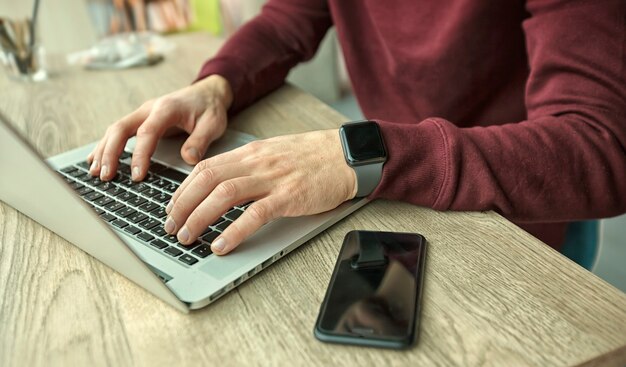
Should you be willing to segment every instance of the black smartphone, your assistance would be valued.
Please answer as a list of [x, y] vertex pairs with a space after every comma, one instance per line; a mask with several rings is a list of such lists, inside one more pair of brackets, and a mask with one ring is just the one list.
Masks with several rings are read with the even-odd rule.
[[422, 235], [411, 233], [360, 231], [351, 231], [346, 235], [323, 302], [319, 314], [313, 334], [321, 341], [400, 349], [410, 347], [416, 339], [422, 291], [426, 250], [426, 240]]

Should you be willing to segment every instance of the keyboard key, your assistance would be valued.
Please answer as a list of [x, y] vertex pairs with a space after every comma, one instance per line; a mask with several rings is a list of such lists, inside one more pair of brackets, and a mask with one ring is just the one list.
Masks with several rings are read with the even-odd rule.
[[97, 207], [93, 207], [93, 209], [96, 213], [96, 214], [100, 215], [102, 214], [106, 212], [104, 210]]
[[130, 216], [136, 213], [137, 213], [134, 209], [127, 207], [125, 207], [117, 212], [116, 214], [119, 216], [124, 217]]
[[201, 239], [206, 242], [210, 244], [211, 243], [220, 235], [220, 233], [215, 231], [213, 231], [208, 234], [202, 237]]
[[142, 192], [142, 195], [147, 197], [151, 198], [162, 193], [158, 190], [153, 188], [149, 188], [149, 189]]
[[138, 183], [138, 184], [131, 186], [131, 190], [137, 193], [139, 193], [148, 189], [149, 189], [149, 186], [147, 184], [143, 183]]
[[233, 222], [229, 221], [226, 221], [222, 222], [214, 227], [217, 229], [221, 231], [223, 231]]
[[142, 182], [148, 183], [152, 183], [158, 180], [158, 177], [152, 174], [153, 173], [148, 173], [145, 178], [144, 178]]
[[153, 200], [155, 200], [161, 203], [163, 203], [170, 200], [171, 199], [171, 195], [163, 193], [160, 193], [160, 194], [153, 197]]
[[118, 186], [115, 186], [108, 190], [107, 189], [107, 193], [112, 196], [117, 196], [126, 192], [124, 189]]
[[103, 182], [102, 184], [98, 186], [98, 189], [102, 191], [107, 191], [112, 190], [115, 186], [116, 185], [110, 182]]
[[128, 226], [123, 230], [125, 231], [134, 235], [135, 235], [141, 232], [142, 231], [138, 228], [133, 226]]
[[98, 187], [104, 183], [105, 182], [101, 181], [99, 177], [95, 177], [90, 180], [85, 182], [89, 185], [94, 187]]
[[215, 221], [215, 222], [210, 225], [212, 226], [216, 226], [221, 223], [222, 223], [225, 219], [221, 217], [219, 218]]
[[161, 237], [167, 234], [168, 233], [164, 230], [163, 226], [155, 226], [149, 231], [159, 237]]
[[167, 216], [167, 214], [164, 207], [159, 207], [159, 208], [151, 212], [152, 215], [160, 219], [161, 219]]
[[73, 166], [69, 166], [59, 170], [62, 172], [68, 174], [77, 170], [77, 168]]
[[155, 181], [151, 184], [159, 188], [163, 188], [171, 184], [171, 182], [167, 180], [163, 179], [160, 179]]
[[175, 192], [179, 187], [179, 185], [177, 184], [172, 183], [168, 185], [164, 187], [163, 186], [163, 191], [164, 190], [170, 193], [170, 194]]
[[209, 245], [203, 244], [193, 250], [192, 253], [197, 256], [202, 258], [206, 258], [208, 255], [212, 254], [212, 252]]
[[117, 199], [120, 200], [124, 201], [128, 201], [136, 197], [137, 196], [129, 192], [125, 192], [117, 196]]
[[150, 218], [147, 220], [142, 222], [139, 226], [144, 229], [149, 230], [156, 226], [161, 224], [161, 222], [155, 219]]
[[114, 199], [104, 196], [94, 201], [94, 204], [101, 206], [105, 206], [110, 203], [113, 202]]
[[167, 169], [167, 167], [161, 164], [155, 162], [151, 162], [151, 164], [148, 171], [155, 173], [157, 173]]
[[76, 166], [88, 172], [91, 165], [91, 164], [86, 161], [79, 162], [81, 163], [76, 164]]
[[126, 175], [118, 171], [115, 177], [109, 181], [119, 184], [129, 179], [129, 176]]
[[71, 188], [75, 190], [76, 190], [80, 189], [84, 187], [85, 186], [77, 182], [71, 182], [70, 185]]
[[139, 206], [139, 209], [144, 210], [142, 211], [150, 212], [160, 207], [158, 204], [149, 201], [143, 204], [144, 205]]
[[104, 195], [98, 192], [92, 192], [86, 195], [85, 194], [85, 199], [90, 201], [94, 201], [98, 199], [99, 199], [104, 196]]
[[132, 153], [125, 151], [124, 150], [121, 154], [119, 159], [122, 160], [129, 158], [132, 156]]
[[179, 171], [169, 168], [161, 172], [159, 172], [159, 175], [179, 183], [182, 183], [187, 176], [187, 174], [185, 174]]
[[172, 247], [170, 246], [164, 250], [164, 252], [174, 257], [176, 257], [182, 254], [183, 252], [180, 250], [174, 247]]
[[196, 241], [194, 243], [187, 245], [181, 243], [177, 243], [177, 246], [182, 249], [185, 250], [191, 250], [200, 245], [202, 244], [200, 243], [202, 242]]
[[163, 238], [168, 242], [173, 243], [177, 243], [178, 241], [176, 235], [169, 235]]
[[110, 223], [116, 227], [121, 228], [123, 228], [129, 225], [124, 221], [119, 219], [117, 219]]
[[150, 241], [150, 245], [159, 249], [162, 249], [167, 247], [168, 246], [167, 243], [166, 243], [161, 240], [157, 239], [151, 242]]
[[87, 173], [84, 174], [80, 176], [76, 177], [74, 177], [78, 180], [82, 182], [87, 182], [89, 181], [94, 177]]
[[188, 265], [192, 265], [198, 262], [198, 260], [194, 257], [188, 254], [185, 254], [179, 258], [179, 262], [180, 261]]
[[242, 213], [243, 215], [243, 211], [234, 209], [236, 210], [229, 211], [225, 216], [225, 217], [233, 221], [237, 219]]
[[139, 184], [139, 183], [136, 182], [129, 178], [128, 178], [120, 182], [120, 183], [122, 186], [130, 188]]
[[110, 222], [116, 219], [116, 217], [111, 214], [107, 213], [104, 213], [100, 215], [101, 218], [107, 222]]
[[105, 206], [105, 208], [109, 210], [110, 212], [114, 212], [122, 208], [125, 208], [125, 206], [123, 203], [116, 201], [112, 201], [112, 202]]
[[83, 188], [79, 189], [76, 191], [79, 195], [83, 196], [93, 192], [94, 190], [88, 187], [81, 187]]
[[72, 177], [77, 178], [85, 174], [85, 172], [78, 169], [69, 173], [68, 174]]
[[147, 219], [148, 217], [147, 215], [139, 212], [135, 212], [135, 213], [126, 217], [127, 220], [133, 223], [137, 224]]
[[130, 176], [131, 174], [131, 169], [129, 165], [125, 163], [121, 162], [120, 162], [118, 166], [118, 171], [125, 175]]
[[138, 236], [136, 237], [145, 242], [149, 242], [153, 240], [154, 238], [154, 236], [147, 232], [142, 232], [137, 235]]
[[145, 199], [141, 197], [136, 197], [127, 201], [127, 204], [132, 205], [130, 206], [138, 207], [143, 204], [147, 202], [147, 199]]

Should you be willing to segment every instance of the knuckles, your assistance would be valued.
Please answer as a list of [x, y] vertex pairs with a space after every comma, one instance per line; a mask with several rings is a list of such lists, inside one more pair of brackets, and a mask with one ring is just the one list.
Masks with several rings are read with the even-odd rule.
[[215, 175], [212, 169], [207, 168], [200, 170], [197, 174], [196, 179], [200, 180], [201, 184], [204, 186], [208, 185], [214, 180], [215, 176]]
[[215, 190], [214, 190], [216, 194], [230, 202], [236, 200], [239, 191], [236, 185], [231, 181], [224, 181], [216, 186]]
[[246, 211], [254, 221], [261, 223], [267, 223], [271, 218], [270, 210], [268, 205], [258, 202], [251, 205]]
[[137, 136], [146, 136], [153, 135], [156, 133], [156, 129], [152, 125], [143, 123], [137, 130]]

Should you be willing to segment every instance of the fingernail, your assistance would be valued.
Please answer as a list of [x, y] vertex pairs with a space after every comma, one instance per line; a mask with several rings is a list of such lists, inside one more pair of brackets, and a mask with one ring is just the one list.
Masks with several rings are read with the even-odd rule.
[[182, 226], [184, 227], [178, 232], [178, 238], [179, 242], [184, 243], [185, 243], [188, 241], [189, 237], [189, 232], [186, 226]]
[[93, 171], [97, 169], [98, 164], [98, 160], [94, 159], [92, 162], [91, 167], [90, 165], [89, 171]]
[[140, 173], [140, 171], [139, 166], [134, 166], [132, 170], [132, 179], [134, 180], [138, 180]]
[[213, 242], [211, 246], [213, 250], [217, 250], [217, 252], [221, 252], [224, 250], [225, 246], [225, 242], [224, 238], [221, 237], [219, 238]]
[[192, 147], [187, 150], [187, 153], [191, 156], [197, 161], [201, 160], [200, 159], [200, 155], [197, 149]]
[[173, 202], [174, 201], [170, 200], [165, 210], [167, 214], [169, 214], [173, 207]]
[[170, 217], [168, 217], [165, 223], [164, 230], [165, 228], [165, 231], [171, 234], [175, 231], [176, 225], [176, 224], [172, 218]]
[[101, 178], [104, 178], [108, 177], [109, 169], [108, 165], [103, 165], [101, 169]]

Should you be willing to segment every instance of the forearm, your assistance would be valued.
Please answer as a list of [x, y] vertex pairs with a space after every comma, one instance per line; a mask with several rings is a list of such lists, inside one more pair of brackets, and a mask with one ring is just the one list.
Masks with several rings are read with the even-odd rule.
[[300, 62], [312, 58], [327, 30], [331, 25], [331, 19], [325, 1], [279, 1], [275, 0], [269, 2], [263, 9], [261, 14], [246, 24], [231, 37], [215, 56], [204, 64], [197, 78], [199, 80], [213, 74], [221, 75], [227, 80], [232, 88], [234, 97], [231, 111], [236, 111], [243, 108], [282, 85], [291, 68]]
[[611, 216], [626, 212], [626, 161], [625, 146], [623, 126], [619, 121], [626, 121], [626, 116], [618, 117], [587, 109], [586, 117], [576, 113], [557, 116], [546, 116], [514, 124], [488, 127], [460, 128], [442, 119], [429, 119], [417, 125], [380, 122], [389, 152], [389, 159], [385, 166], [381, 183], [372, 196], [406, 201], [440, 210], [494, 210], [516, 222], [536, 222], [567, 221]]

